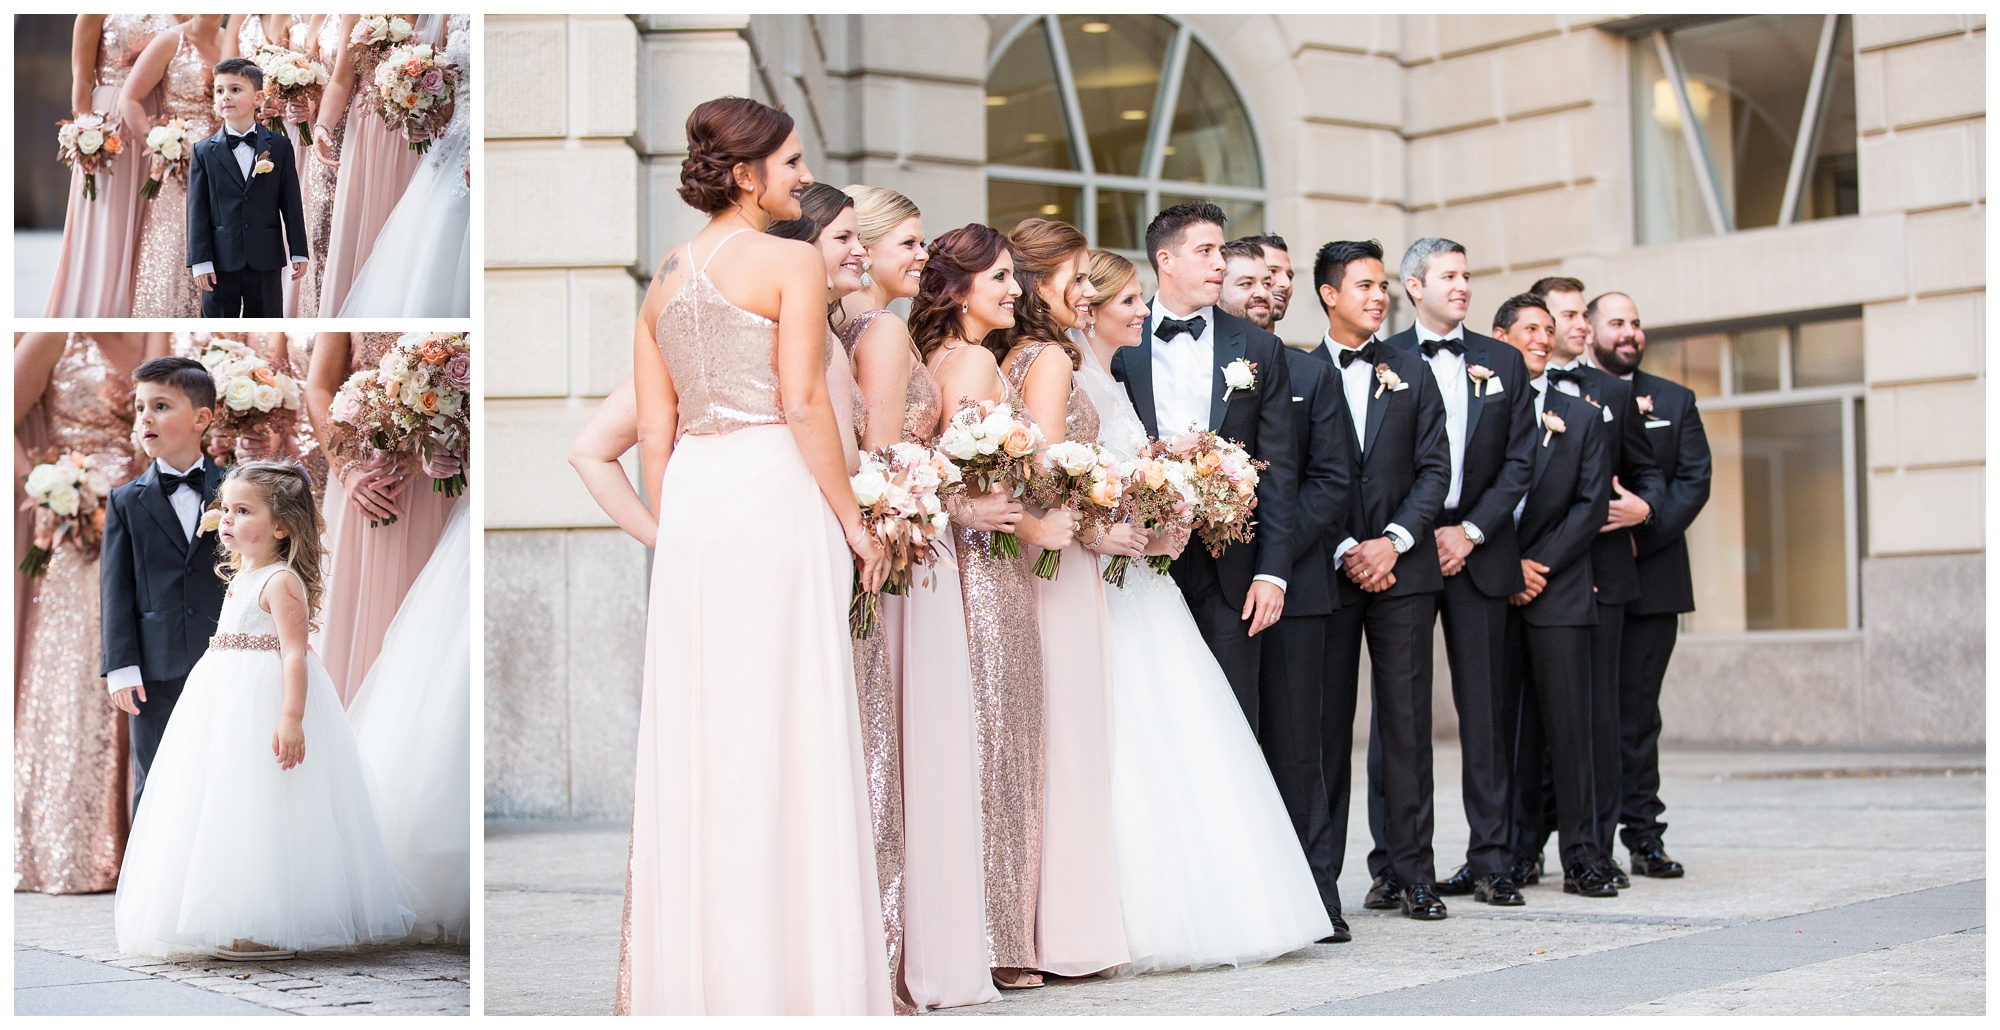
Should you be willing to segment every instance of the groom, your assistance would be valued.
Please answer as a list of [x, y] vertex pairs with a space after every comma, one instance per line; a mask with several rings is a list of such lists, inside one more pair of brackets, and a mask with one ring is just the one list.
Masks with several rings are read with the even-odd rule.
[[252, 60], [229, 57], [213, 68], [215, 111], [223, 127], [213, 136], [195, 143], [188, 171], [187, 210], [187, 262], [201, 292], [202, 317], [283, 317], [283, 284], [279, 272], [290, 263], [293, 281], [306, 273], [308, 247], [299, 177], [290, 139], [257, 124], [255, 117], [262, 86], [262, 71]]
[[1184, 595], [1202, 635], [1226, 675], [1253, 732], [1258, 728], [1258, 687], [1262, 642], [1251, 639], [1277, 622], [1283, 611], [1291, 558], [1293, 512], [1298, 476], [1292, 441], [1291, 391], [1283, 343], [1274, 335], [1217, 307], [1225, 269], [1223, 212], [1211, 203], [1184, 203], [1160, 211], [1146, 229], [1146, 247], [1160, 285], [1137, 346], [1118, 350], [1110, 371], [1125, 387], [1150, 437], [1169, 438], [1192, 427], [1213, 431], [1242, 445], [1253, 458], [1270, 463], [1261, 473], [1253, 539], [1228, 546], [1217, 558], [1195, 539], [1169, 569]]

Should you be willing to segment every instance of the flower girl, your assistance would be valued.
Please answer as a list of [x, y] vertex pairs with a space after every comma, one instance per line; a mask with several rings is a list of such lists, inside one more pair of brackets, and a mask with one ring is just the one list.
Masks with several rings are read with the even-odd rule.
[[323, 594], [321, 520], [302, 469], [279, 462], [249, 461], [236, 465], [220, 488], [220, 509], [204, 517], [201, 532], [216, 532], [229, 556], [218, 569], [230, 585], [210, 648], [193, 669], [162, 740], [130, 837], [115, 902], [118, 949], [123, 954], [209, 953], [230, 960], [257, 961], [292, 957], [298, 951], [349, 947], [406, 937], [414, 918], [407, 887], [389, 861], [373, 810], [367, 779], [348, 722], [325, 670], [307, 648], [307, 633]]

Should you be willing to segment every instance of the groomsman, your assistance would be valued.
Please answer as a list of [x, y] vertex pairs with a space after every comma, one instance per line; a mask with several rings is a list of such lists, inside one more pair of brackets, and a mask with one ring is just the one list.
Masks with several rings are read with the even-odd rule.
[[[1511, 876], [1513, 863], [1509, 827], [1509, 740], [1515, 727], [1502, 725], [1497, 704], [1503, 676], [1508, 599], [1524, 589], [1511, 513], [1526, 492], [1533, 469], [1533, 407], [1526, 366], [1515, 350], [1463, 326], [1471, 290], [1466, 252], [1460, 244], [1442, 238], [1422, 238], [1409, 247], [1401, 263], [1403, 289], [1416, 310], [1416, 324], [1384, 342], [1422, 359], [1436, 383], [1444, 409], [1452, 475], [1433, 534], [1444, 585], [1437, 597], [1445, 638], [1462, 752], [1462, 794], [1470, 835], [1465, 863], [1437, 888], [1443, 896], [1470, 894], [1483, 903], [1515, 906], [1524, 903]], [[1383, 809], [1381, 734], [1370, 735], [1368, 813], [1374, 844], [1367, 863], [1379, 886], [1370, 893], [1370, 907], [1387, 907], [1388, 853], [1382, 833]]]
[[[1494, 316], [1494, 334], [1520, 353], [1530, 373], [1537, 427], [1531, 483], [1515, 512], [1524, 589], [1511, 598], [1508, 709], [1518, 705], [1522, 746], [1517, 757], [1525, 769], [1538, 769], [1543, 740], [1551, 757], [1565, 892], [1592, 897], [1616, 897], [1592, 823], [1590, 627], [1598, 618], [1590, 550], [1605, 521], [1611, 471], [1606, 459], [1607, 439], [1617, 433], [1590, 401], [1555, 388], [1547, 373], [1555, 324], [1539, 297], [1522, 295], [1509, 299]], [[1538, 776], [1518, 776], [1517, 796], [1539, 797]]]
[[1372, 341], [1387, 312], [1390, 284], [1379, 243], [1340, 241], [1322, 246], [1314, 262], [1314, 288], [1328, 319], [1325, 340], [1311, 354], [1335, 367], [1344, 394], [1353, 435], [1341, 434], [1358, 474], [1340, 540], [1332, 552], [1340, 601], [1328, 625], [1324, 664], [1328, 691], [1323, 709], [1323, 772], [1327, 780], [1334, 846], [1333, 873], [1339, 872], [1349, 813], [1352, 735], [1361, 647], [1365, 636], [1370, 654], [1376, 734], [1383, 740], [1384, 827], [1390, 879], [1400, 887], [1397, 903], [1405, 916], [1426, 920], [1446, 918], [1447, 909], [1436, 893], [1432, 849], [1431, 630], [1442, 580], [1433, 530], [1451, 480], [1451, 460], [1438, 384], [1419, 356]]
[[1620, 714], [1622, 749], [1621, 836], [1630, 854], [1634, 874], [1671, 879], [1683, 875], [1684, 867], [1663, 850], [1663, 804], [1659, 797], [1658, 742], [1661, 726], [1659, 699], [1662, 681], [1676, 642], [1680, 614], [1695, 610], [1685, 533], [1709, 497], [1712, 470], [1710, 451], [1692, 390], [1639, 369], [1646, 341], [1635, 302], [1627, 295], [1614, 292], [1601, 295], [1587, 308], [1594, 335], [1593, 358], [1607, 373], [1629, 382], [1645, 435], [1666, 481], [1649, 521], [1633, 530], [1639, 591], [1625, 611], [1624, 647], [1620, 665]]
[[[1293, 453], [1300, 472], [1292, 530], [1294, 558], [1287, 580], [1283, 616], [1263, 636], [1257, 723], [1253, 726], [1317, 883], [1334, 929], [1328, 942], [1347, 942], [1352, 934], [1340, 911], [1332, 852], [1346, 843], [1333, 838], [1322, 766], [1323, 659], [1327, 624], [1337, 598], [1330, 561], [1331, 548], [1345, 533], [1344, 524], [1354, 477], [1353, 452], [1341, 435], [1352, 431], [1343, 391], [1330, 364], [1300, 349], [1286, 347], [1283, 352], [1290, 377]], [[1238, 239], [1225, 246], [1226, 270], [1218, 307], [1268, 328], [1271, 275], [1261, 246]]]
[[1247, 242], [1255, 243], [1263, 248], [1266, 264], [1273, 277], [1272, 287], [1273, 305], [1270, 328], [1275, 332], [1275, 325], [1285, 317], [1293, 291], [1294, 281], [1293, 268], [1286, 242], [1281, 235], [1271, 233], [1242, 238]]

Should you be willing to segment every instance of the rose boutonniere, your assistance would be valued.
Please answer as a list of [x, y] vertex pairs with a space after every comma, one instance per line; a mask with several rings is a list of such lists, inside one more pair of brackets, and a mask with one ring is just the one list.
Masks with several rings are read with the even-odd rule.
[[1226, 387], [1223, 400], [1226, 403], [1236, 391], [1251, 392], [1255, 390], [1257, 385], [1256, 374], [1257, 365], [1242, 358], [1237, 358], [1222, 369]]
[[197, 535], [211, 534], [217, 531], [223, 516], [223, 511], [218, 507], [205, 510], [200, 519], [197, 530]]
[[1475, 364], [1468, 367], [1468, 373], [1475, 383], [1475, 395], [1482, 396], [1488, 396], [1495, 395], [1503, 391], [1504, 386], [1492, 370], [1484, 366]]
[[1399, 392], [1408, 389], [1408, 384], [1404, 383], [1392, 368], [1386, 363], [1378, 363], [1375, 367], [1376, 379], [1379, 385], [1373, 397], [1379, 399], [1385, 391], [1392, 392]]
[[1651, 416], [1654, 411], [1654, 406], [1652, 398], [1648, 395], [1640, 395], [1635, 398], [1636, 405], [1640, 413], [1647, 416]]
[[1566, 432], [1566, 425], [1563, 419], [1553, 411], [1544, 411], [1542, 420], [1545, 430], [1542, 446], [1547, 447], [1553, 435]]
[[269, 159], [269, 150], [259, 154], [252, 170], [252, 177], [274, 171], [274, 165]]

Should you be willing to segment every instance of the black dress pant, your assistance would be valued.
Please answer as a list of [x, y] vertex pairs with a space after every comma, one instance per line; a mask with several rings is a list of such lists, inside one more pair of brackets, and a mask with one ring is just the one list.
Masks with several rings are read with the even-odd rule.
[[1247, 635], [1251, 622], [1241, 618], [1241, 608], [1227, 602], [1213, 573], [1213, 563], [1197, 563], [1181, 585], [1184, 597], [1199, 631], [1227, 678], [1249, 725], [1254, 729], [1259, 725], [1259, 672], [1264, 642]]
[[1592, 827], [1594, 807], [1590, 745], [1590, 627], [1542, 627], [1529, 624], [1516, 612], [1510, 612], [1509, 666], [1519, 701], [1515, 783], [1522, 785], [1513, 792], [1516, 826], [1524, 831], [1540, 821], [1542, 808], [1539, 769], [1545, 750], [1550, 764], [1556, 799], [1555, 825], [1563, 867], [1600, 862]]
[[1621, 837], [1629, 849], [1638, 841], [1661, 839], [1667, 826], [1660, 819], [1665, 807], [1659, 796], [1660, 782], [1658, 744], [1662, 726], [1659, 705], [1661, 686], [1677, 640], [1679, 615], [1638, 615], [1627, 612], [1621, 660], [1620, 704], [1621, 766], [1622, 770]]
[[1594, 795], [1593, 832], [1599, 853], [1608, 858], [1612, 855], [1623, 793], [1621, 726], [1619, 716], [1620, 660], [1625, 621], [1624, 605], [1599, 603], [1597, 607], [1598, 622], [1591, 630], [1591, 745], [1593, 760], [1593, 791]]
[[284, 316], [283, 287], [284, 269], [260, 271], [246, 267], [232, 272], [216, 271], [214, 289], [200, 292], [202, 318], [262, 317], [275, 318]]
[[168, 680], [147, 680], [142, 683], [146, 700], [138, 703], [139, 714], [128, 716], [133, 776], [132, 813], [135, 813], [146, 782], [147, 775], [185, 682], [185, 677]]
[[[1499, 688], [1505, 673], [1505, 647], [1508, 600], [1488, 597], [1476, 588], [1467, 572], [1444, 578], [1444, 588], [1438, 597], [1461, 747], [1463, 803], [1470, 833], [1465, 862], [1474, 876], [1501, 874], [1509, 869], [1512, 851], [1509, 838], [1510, 770], [1504, 738], [1514, 731], [1511, 723], [1503, 724]], [[1374, 845], [1367, 859], [1370, 875], [1379, 878], [1388, 868], [1388, 854], [1383, 833], [1384, 805], [1379, 731], [1371, 735], [1367, 761], [1369, 822]]]
[[[1388, 870], [1403, 886], [1431, 885], [1435, 880], [1432, 840], [1434, 825], [1431, 734], [1431, 632], [1436, 610], [1436, 593], [1396, 596], [1366, 595], [1334, 612], [1328, 624], [1325, 665], [1329, 688], [1323, 711], [1323, 759], [1336, 852], [1344, 851], [1350, 807], [1352, 730], [1357, 699], [1359, 660], [1364, 637], [1370, 654], [1374, 719], [1371, 739], [1381, 740], [1384, 799], [1383, 837], [1388, 849]], [[1334, 859], [1336, 876], [1345, 856]]]
[[1328, 616], [1285, 616], [1258, 636], [1264, 649], [1260, 672], [1259, 722], [1253, 727], [1328, 912], [1338, 914], [1337, 855], [1345, 843], [1332, 835], [1326, 784], [1322, 769], [1323, 710], [1328, 681], [1323, 660]]

